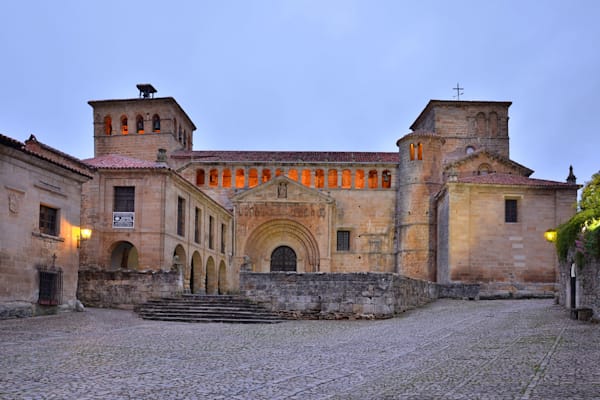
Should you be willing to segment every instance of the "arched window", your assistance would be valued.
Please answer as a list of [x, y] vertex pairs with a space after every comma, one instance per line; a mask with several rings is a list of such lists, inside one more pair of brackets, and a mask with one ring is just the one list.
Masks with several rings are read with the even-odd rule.
[[391, 186], [391, 172], [388, 170], [384, 170], [382, 173], [382, 183], [381, 187], [384, 188], [390, 188]]
[[179, 126], [178, 133], [178, 141], [181, 143], [183, 139], [182, 138], [182, 131], [181, 126]]
[[230, 188], [231, 186], [231, 180], [232, 178], [231, 171], [229, 168], [225, 168], [222, 173], [222, 187], [226, 188]]
[[126, 135], [128, 134], [128, 120], [127, 116], [123, 115], [120, 120], [121, 122], [121, 134]]
[[186, 146], [187, 144], [187, 133], [185, 129], [183, 132], [183, 145]]
[[271, 173], [270, 169], [263, 169], [262, 172], [262, 181], [263, 183], [268, 182], [271, 178]]
[[414, 143], [410, 143], [409, 147], [410, 159], [412, 161], [416, 160], [415, 159], [415, 154], [416, 152], [415, 145]]
[[346, 189], [350, 189], [351, 187], [351, 171], [348, 169], [344, 169], [342, 172], [342, 188]]
[[484, 113], [482, 112], [481, 112], [477, 114], [476, 119], [476, 133], [481, 136], [485, 134], [486, 132], [486, 118]]
[[298, 180], [298, 173], [296, 169], [290, 169], [288, 172], [288, 177], [293, 180], [296, 181]]
[[235, 184], [236, 188], [244, 188], [245, 180], [245, 178], [244, 169], [237, 169], [236, 171]]
[[112, 133], [112, 119], [110, 115], [106, 115], [104, 119], [104, 134], [110, 136]]
[[275, 174], [276, 177], [283, 175], [283, 170], [281, 168], [277, 168]]
[[324, 170], [322, 169], [317, 169], [315, 172], [315, 187], [318, 188], [323, 188], [324, 186]]
[[376, 170], [370, 170], [368, 174], [368, 186], [370, 189], [374, 189], [378, 187], [378, 174]]
[[489, 115], [489, 131], [491, 136], [497, 136], [498, 134], [498, 117], [497, 113], [493, 112], [492, 111]]
[[422, 143], [416, 143], [418, 144], [411, 143], [410, 146], [410, 160], [412, 161], [416, 159], [418, 160], [422, 160], [423, 154], [423, 148]]
[[418, 160], [422, 160], [423, 158], [423, 147], [422, 143], [418, 143], [417, 146], [417, 158]]
[[328, 187], [331, 188], [337, 188], [338, 186], [338, 177], [337, 170], [333, 169], [329, 169], [331, 170], [328, 170]]
[[210, 170], [209, 175], [209, 186], [212, 187], [217, 187], [218, 185], [218, 170], [215, 168], [214, 168]]
[[252, 167], [249, 171], [249, 177], [248, 186], [250, 187], [254, 187], [258, 185], [258, 173], [257, 169], [253, 168]]
[[205, 183], [205, 173], [204, 169], [198, 169], [196, 172], [196, 185], [201, 186], [203, 186]]
[[160, 125], [160, 119], [159, 115], [155, 114], [152, 119], [152, 126], [153, 132], [158, 133], [159, 133], [161, 128]]
[[279, 246], [272, 252], [271, 257], [270, 268], [271, 272], [295, 272], [297, 267], [296, 266], [296, 254], [293, 249], [287, 246]]
[[365, 185], [364, 176], [364, 172], [362, 169], [358, 169], [356, 170], [355, 179], [355, 188], [358, 189], [363, 189]]
[[302, 171], [301, 182], [302, 184], [308, 187], [310, 187], [311, 179], [311, 172], [309, 169], [305, 169]]
[[491, 166], [489, 164], [485, 163], [482, 164], [478, 166], [478, 175], [486, 175], [492, 172]]
[[174, 117], [173, 122], [173, 135], [176, 136], [177, 130], [177, 121]]
[[145, 133], [144, 132], [144, 121], [142, 116], [140, 115], [139, 114], [136, 118], [136, 133], [141, 134]]

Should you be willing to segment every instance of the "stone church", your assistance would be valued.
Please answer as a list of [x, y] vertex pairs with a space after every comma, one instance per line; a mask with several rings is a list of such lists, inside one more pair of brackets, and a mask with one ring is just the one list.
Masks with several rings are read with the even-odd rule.
[[567, 220], [574, 212], [578, 187], [571, 173], [565, 183], [532, 178], [533, 171], [510, 159], [508, 126], [510, 102], [430, 100], [406, 133], [386, 152], [309, 151], [220, 151], [194, 146], [195, 125], [173, 97], [154, 97], [156, 90], [150, 85], [138, 85], [141, 94], [137, 98], [92, 101], [94, 157], [83, 161], [96, 171], [93, 179], [83, 185], [82, 225], [94, 227], [94, 235], [81, 248], [82, 269], [159, 271], [171, 269], [174, 263], [183, 268], [183, 286], [192, 293], [222, 293], [238, 291], [240, 271], [317, 273], [386, 272], [439, 283], [480, 283], [484, 294], [553, 294], [559, 268], [553, 244], [544, 240], [544, 232]]

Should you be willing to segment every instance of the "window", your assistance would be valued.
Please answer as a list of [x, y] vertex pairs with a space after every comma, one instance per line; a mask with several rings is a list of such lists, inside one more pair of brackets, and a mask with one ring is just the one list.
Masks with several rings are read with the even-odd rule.
[[121, 119], [121, 134], [125, 135], [128, 134], [128, 120], [126, 116], [122, 116]]
[[342, 188], [346, 189], [350, 189], [351, 187], [351, 171], [348, 169], [344, 169], [342, 172]]
[[226, 233], [226, 228], [225, 224], [221, 224], [221, 247], [220, 249], [223, 254], [225, 253]]
[[110, 136], [112, 133], [112, 120], [111, 116], [107, 115], [104, 119], [104, 131], [105, 135]]
[[185, 199], [181, 197], [178, 197], [177, 208], [177, 234], [180, 236], [185, 236]]
[[329, 169], [331, 170], [328, 170], [328, 187], [331, 188], [337, 188], [338, 184], [338, 177], [337, 170], [333, 169]]
[[39, 269], [39, 285], [38, 304], [45, 305], [57, 305], [62, 303], [62, 271], [60, 268], [50, 267], [44, 267]]
[[135, 187], [131, 186], [114, 186], [114, 199], [113, 212], [135, 212]]
[[514, 223], [518, 222], [518, 201], [515, 199], [505, 199], [505, 222], [508, 223]]
[[382, 188], [390, 188], [391, 186], [391, 172], [388, 170], [384, 170], [382, 174]]
[[181, 144], [182, 140], [182, 131], [181, 126], [179, 126], [178, 133], [178, 140]]
[[201, 223], [201, 210], [197, 207], [195, 208], [194, 227], [194, 239], [195, 243], [200, 243], [201, 239], [201, 229], [200, 231]]
[[237, 169], [236, 172], [235, 182], [236, 184], [236, 188], [244, 188], [245, 180], [244, 169]]
[[231, 171], [229, 168], [225, 168], [222, 173], [222, 187], [226, 188], [230, 188], [231, 186], [231, 180], [232, 176], [231, 175]]
[[159, 115], [155, 114], [152, 119], [152, 126], [153, 132], [158, 133], [160, 132], [161, 128], [160, 119]]
[[358, 169], [357, 171], [356, 169], [355, 180], [355, 188], [358, 189], [363, 189], [365, 184], [364, 179], [364, 172], [362, 169]]
[[205, 183], [205, 173], [204, 169], [198, 169], [196, 172], [196, 185], [201, 186], [203, 186]]
[[218, 185], [218, 170], [216, 169], [211, 169], [209, 172], [209, 186], [212, 187], [217, 187]]
[[324, 170], [322, 169], [317, 169], [315, 172], [315, 187], [318, 188], [323, 188], [324, 186]]
[[340, 230], [338, 231], [337, 232], [337, 251], [349, 251], [350, 249], [350, 231], [344, 230]]
[[258, 185], [258, 173], [257, 169], [253, 168], [252, 167], [249, 171], [249, 179], [248, 177], [249, 182], [248, 183], [249, 187], [254, 187]]
[[214, 220], [213, 216], [209, 216], [209, 249], [213, 249], [214, 247]]
[[311, 171], [308, 169], [304, 169], [303, 171], [302, 169], [301, 179], [301, 183], [306, 186], [310, 187], [311, 179]]
[[368, 174], [368, 187], [372, 189], [374, 189], [378, 187], [378, 174], [377, 170], [370, 170]]
[[270, 180], [271, 178], [271, 173], [270, 169], [263, 169], [262, 172], [262, 182], [264, 183]]
[[40, 232], [48, 235], [57, 236], [59, 235], [58, 209], [42, 205], [40, 205], [39, 222], [39, 228]]
[[283, 175], [283, 170], [281, 168], [277, 168], [275, 172], [275, 176], [277, 177]]
[[290, 169], [288, 172], [288, 177], [292, 180], [297, 181], [298, 179], [298, 173], [296, 169]]
[[136, 118], [136, 133], [141, 134], [145, 133], [144, 132], [144, 121], [142, 116], [140, 115], [139, 114]]
[[423, 148], [422, 143], [416, 143], [418, 144], [411, 143], [410, 146], [410, 160], [412, 161], [416, 159], [418, 160], [422, 160], [423, 154]]

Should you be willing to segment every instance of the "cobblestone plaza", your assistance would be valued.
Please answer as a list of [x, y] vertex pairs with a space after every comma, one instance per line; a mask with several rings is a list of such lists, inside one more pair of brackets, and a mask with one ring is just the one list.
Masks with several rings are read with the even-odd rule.
[[128, 310], [89, 309], [83, 313], [69, 313], [52, 316], [0, 321], [0, 399], [600, 399], [600, 325], [570, 320], [566, 311], [549, 300], [477, 301], [442, 300], [392, 319], [373, 321], [291, 321], [273, 325], [195, 324], [144, 321]]

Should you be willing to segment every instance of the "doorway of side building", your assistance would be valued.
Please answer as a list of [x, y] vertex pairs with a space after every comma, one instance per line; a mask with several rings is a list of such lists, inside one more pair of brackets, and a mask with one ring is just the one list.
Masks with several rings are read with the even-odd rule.
[[270, 268], [271, 272], [295, 272], [297, 269], [297, 257], [295, 251], [291, 247], [287, 246], [279, 246], [273, 251], [271, 255]]
[[218, 294], [218, 280], [217, 269], [213, 258], [209, 257], [207, 261], [206, 268], [206, 294], [211, 295]]

